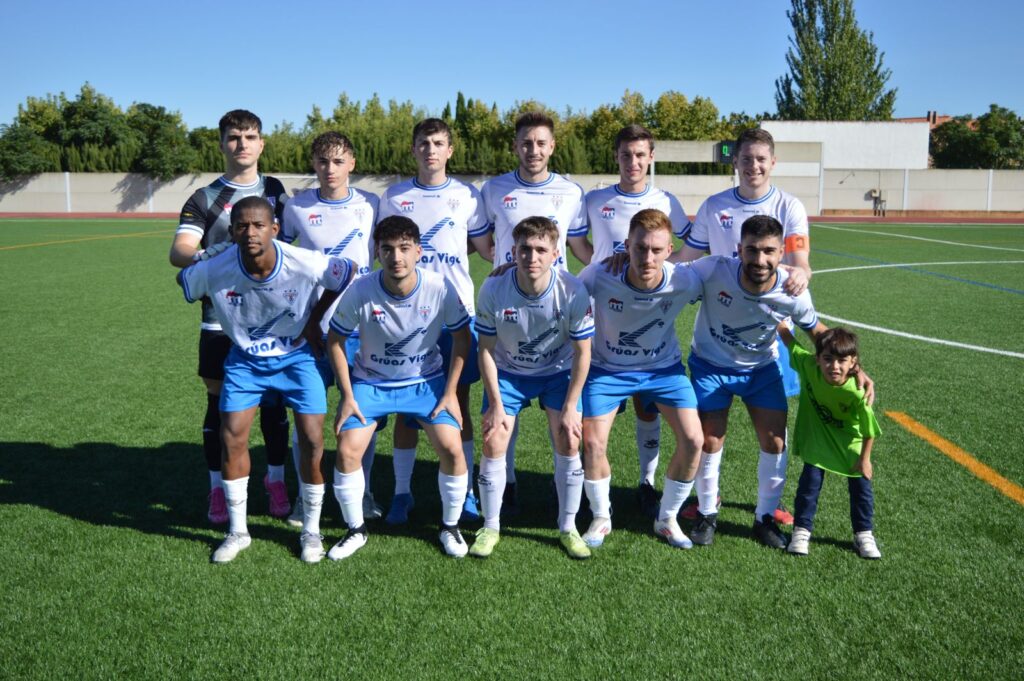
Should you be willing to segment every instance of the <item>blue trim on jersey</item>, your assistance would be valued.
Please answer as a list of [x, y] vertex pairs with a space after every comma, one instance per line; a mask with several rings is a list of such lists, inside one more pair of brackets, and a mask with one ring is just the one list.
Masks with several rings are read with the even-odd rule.
[[490, 336], [496, 336], [496, 328], [492, 327], [487, 327], [481, 324], [481, 323], [478, 319], [475, 323], [475, 328], [478, 334]]
[[487, 223], [473, 231], [467, 231], [467, 236], [473, 238], [480, 236], [486, 236], [493, 229], [493, 225], [491, 223]]
[[417, 188], [422, 190], [433, 191], [444, 189], [452, 183], [452, 178], [447, 176], [446, 179], [442, 184], [436, 185], [428, 185], [419, 183], [417, 178], [412, 178], [411, 183]]
[[340, 335], [345, 336], [352, 336], [356, 331], [347, 329], [337, 322], [332, 318], [329, 324], [329, 328], [334, 331]]
[[383, 277], [384, 273], [383, 269], [378, 271], [377, 283], [381, 291], [386, 295], [394, 300], [402, 301], [407, 300], [417, 293], [422, 283], [422, 272], [419, 267], [414, 267], [417, 277], [417, 283], [413, 290], [405, 296], [396, 296], [386, 289], [383, 283]]
[[[684, 243], [692, 248], [703, 251], [709, 251], [709, 242], [701, 242], [694, 239], [691, 235], [692, 229], [683, 236]], [[688, 227], [692, 228], [692, 222]]]
[[573, 230], [567, 230], [567, 237], [574, 237], [587, 236], [589, 229], [589, 224], [577, 228]]
[[760, 293], [748, 291], [743, 285], [741, 279], [742, 263], [741, 261], [737, 263], [736, 270], [736, 281], [739, 288], [743, 293], [760, 298], [761, 297], [774, 293], [780, 289], [781, 285], [782, 277], [778, 270], [776, 270], [776, 279], [775, 283], [771, 289], [765, 292]]
[[[511, 278], [516, 291], [523, 297], [528, 300], [540, 300], [546, 297], [553, 289], [557, 275], [557, 273], [553, 266], [551, 269], [551, 276], [547, 288], [540, 294], [536, 296], [529, 295], [519, 287], [516, 275], [514, 270]], [[517, 267], [512, 269], [517, 269]]]
[[[819, 319], [817, 314], [815, 311], [813, 322], [806, 326], [798, 323], [796, 324], [805, 330], [810, 330], [817, 326]], [[780, 346], [781, 348], [781, 343]]]
[[645, 188], [642, 192], [634, 193], [626, 192], [621, 189], [618, 183], [614, 185], [616, 193], [623, 196], [633, 198], [641, 197], [647, 194], [651, 191], [652, 187], [650, 183], [647, 183]]
[[528, 182], [522, 179], [517, 168], [514, 172], [514, 176], [517, 182], [523, 186], [533, 188], [545, 186], [552, 183], [557, 174], [549, 171], [549, 177], [545, 181], [537, 183]]
[[445, 327], [449, 332], [453, 331], [458, 330], [466, 326], [472, 319], [467, 315], [462, 318], [455, 324], [450, 326], [446, 325]]
[[254, 277], [245, 269], [242, 258], [241, 248], [237, 248], [237, 256], [238, 266], [243, 275], [251, 281], [261, 284], [267, 283], [273, 280], [280, 271], [283, 265], [283, 254], [276, 238], [273, 242], [277, 257], [274, 268], [268, 277], [264, 279], [258, 279]]
[[348, 193], [347, 197], [343, 199], [333, 200], [327, 199], [322, 196], [319, 188], [315, 189], [318, 202], [330, 205], [341, 205], [350, 202], [355, 197], [356, 193], [351, 187], [348, 187]]
[[747, 205], [753, 205], [761, 203], [767, 200], [774, 195], [776, 188], [771, 185], [769, 192], [764, 196], [755, 200], [747, 200], [740, 195], [738, 187], [733, 188], [733, 195], [736, 200]]
[[593, 337], [595, 335], [596, 331], [594, 327], [590, 327], [588, 328], [576, 333], [570, 331], [570, 339], [577, 341], [582, 340]]
[[627, 287], [636, 292], [646, 294], [655, 293], [665, 288], [670, 278], [669, 274], [666, 270], [666, 265], [663, 264], [663, 275], [661, 283], [655, 289], [640, 289], [635, 287], [630, 284], [627, 277], [628, 267], [620, 274], [620, 279]]

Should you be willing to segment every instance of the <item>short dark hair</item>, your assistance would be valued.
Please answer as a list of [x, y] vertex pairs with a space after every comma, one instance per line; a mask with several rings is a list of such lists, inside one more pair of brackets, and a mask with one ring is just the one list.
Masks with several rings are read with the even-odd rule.
[[276, 217], [274, 208], [265, 198], [258, 196], [247, 196], [240, 200], [232, 206], [231, 213], [231, 223], [232, 229], [235, 225], [235, 217], [245, 210], [252, 209], [261, 209], [265, 211], [272, 222], [276, 222]]
[[656, 209], [643, 209], [634, 214], [630, 221], [628, 234], [632, 235], [634, 231], [641, 229], [650, 232], [665, 230], [671, 235], [672, 231], [672, 225], [668, 216], [660, 210]]
[[414, 126], [412, 134], [412, 144], [415, 145], [417, 137], [422, 136], [428, 136], [439, 133], [445, 134], [450, 146], [453, 140], [451, 130], [447, 123], [443, 120], [438, 118], [428, 118], [419, 122]]
[[736, 156], [741, 151], [744, 144], [752, 144], [759, 143], [768, 145], [773, 157], [775, 153], [775, 145], [773, 137], [770, 132], [762, 128], [750, 128], [741, 132], [737, 138], [735, 146]]
[[346, 135], [333, 131], [328, 131], [319, 135], [312, 141], [311, 148], [311, 156], [315, 159], [320, 156], [326, 156], [331, 150], [340, 149], [342, 153], [350, 152], [354, 157], [354, 148], [352, 142]]
[[621, 129], [617, 134], [614, 141], [614, 149], [617, 153], [621, 144], [630, 142], [647, 140], [652, 151], [654, 148], [654, 139], [652, 133], [642, 125], [636, 124], [630, 124]]
[[816, 354], [820, 356], [826, 352], [838, 357], [844, 357], [859, 356], [858, 345], [858, 338], [856, 334], [841, 327], [829, 328], [815, 338]]
[[237, 109], [228, 112], [222, 116], [219, 122], [219, 133], [222, 140], [226, 132], [229, 128], [235, 128], [239, 130], [244, 130], [254, 128], [258, 133], [262, 134], [262, 121], [258, 116], [247, 110], [241, 109]]
[[513, 229], [512, 234], [514, 242], [518, 242], [521, 239], [527, 239], [533, 237], [549, 238], [557, 245], [559, 241], [559, 231], [557, 226], [551, 219], [541, 216], [530, 216], [520, 221]]
[[518, 136], [521, 130], [539, 127], [547, 127], [554, 136], [554, 122], [552, 118], [543, 112], [537, 111], [531, 111], [522, 114], [516, 119], [515, 126], [515, 135]]
[[755, 215], [745, 220], [741, 227], [741, 240], [751, 237], [759, 239], [766, 237], [776, 237], [782, 240], [784, 231], [781, 223], [773, 217], [765, 215]]
[[378, 244], [385, 241], [394, 240], [411, 239], [415, 244], [420, 244], [420, 232], [416, 223], [411, 219], [405, 216], [399, 215], [394, 215], [385, 218], [378, 223], [373, 232], [373, 240]]

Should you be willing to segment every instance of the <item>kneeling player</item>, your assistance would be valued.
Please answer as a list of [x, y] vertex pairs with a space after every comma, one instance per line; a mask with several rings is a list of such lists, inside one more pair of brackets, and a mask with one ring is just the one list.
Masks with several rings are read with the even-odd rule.
[[[326, 394], [306, 337], [319, 338], [317, 321], [352, 277], [355, 265], [347, 259], [332, 258], [275, 241], [279, 229], [271, 205], [261, 197], [247, 197], [235, 204], [231, 214], [231, 232], [236, 245], [208, 260], [200, 261], [177, 275], [189, 303], [207, 297], [233, 344], [225, 364], [225, 379], [219, 400], [224, 444], [223, 476], [229, 519], [229, 533], [211, 557], [216, 564], [231, 561], [251, 543], [246, 520], [247, 490], [250, 462], [248, 440], [256, 409], [264, 393], [277, 392], [294, 411], [302, 456], [301, 489], [305, 512], [301, 545], [303, 561], [318, 562], [324, 553], [319, 527], [324, 488], [320, 465], [323, 449], [323, 422], [327, 407]], [[314, 307], [317, 286], [327, 291]]]
[[686, 305], [696, 302], [701, 292], [700, 282], [688, 265], [665, 263], [672, 250], [672, 227], [669, 218], [657, 209], [645, 209], [633, 215], [626, 243], [630, 266], [621, 274], [612, 274], [601, 264], [591, 264], [579, 274], [590, 293], [595, 320], [592, 367], [583, 394], [584, 420], [585, 488], [594, 518], [583, 538], [590, 547], [600, 546], [611, 529], [610, 483], [611, 471], [607, 456], [608, 437], [620, 402], [637, 394], [645, 405], [654, 404], [672, 429], [677, 444], [667, 469], [664, 489], [654, 529], [674, 547], [691, 548], [691, 542], [679, 527], [675, 517], [692, 487], [702, 443], [695, 395], [681, 362], [681, 354], [673, 320]]
[[481, 288], [477, 308], [476, 328], [479, 334], [479, 363], [485, 390], [483, 417], [484, 453], [479, 482], [484, 523], [469, 553], [482, 558], [489, 556], [499, 540], [499, 521], [506, 481], [506, 452], [518, 412], [532, 399], [537, 398], [545, 410], [555, 450], [554, 462], [560, 541], [571, 557], [581, 559], [591, 556], [576, 528], [575, 518], [581, 500], [583, 473], [578, 447], [582, 433], [580, 399], [590, 362], [590, 337], [595, 333], [588, 294], [581, 282], [565, 270], [551, 267], [559, 255], [559, 230], [551, 219], [531, 216], [519, 222], [513, 230], [515, 267], [496, 277], [488, 278]]
[[[391, 413], [403, 414], [414, 419], [425, 431], [439, 458], [438, 482], [443, 506], [440, 541], [448, 556], [465, 557], [468, 548], [457, 526], [468, 488], [468, 474], [460, 439], [461, 417], [455, 390], [467, 357], [469, 345], [468, 316], [464, 305], [442, 275], [415, 267], [422, 253], [419, 229], [410, 218], [394, 215], [379, 222], [374, 231], [374, 242], [382, 269], [358, 280], [342, 298], [331, 321], [328, 350], [341, 395], [334, 428], [338, 438], [334, 489], [349, 531], [327, 554], [336, 561], [350, 556], [367, 542], [362, 503], [365, 485], [361, 467], [362, 456], [374, 432], [375, 420]], [[452, 332], [453, 342], [449, 374], [444, 376], [438, 343], [443, 325]], [[344, 339], [359, 328], [361, 344], [352, 363], [354, 379], [350, 376]]]

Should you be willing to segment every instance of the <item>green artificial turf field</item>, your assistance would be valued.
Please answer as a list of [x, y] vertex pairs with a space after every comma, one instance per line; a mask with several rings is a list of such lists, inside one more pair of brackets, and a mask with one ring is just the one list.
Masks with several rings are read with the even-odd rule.
[[[735, 408], [722, 473], [724, 503], [714, 546], [680, 552], [655, 537], [633, 501], [637, 472], [632, 414], [619, 418], [612, 435], [614, 531], [591, 561], [573, 563], [558, 546], [551, 487], [551, 455], [540, 410], [526, 411], [517, 454], [523, 514], [503, 526], [503, 540], [489, 561], [448, 559], [437, 546], [437, 461], [423, 440], [413, 484], [417, 506], [406, 528], [371, 525], [370, 543], [349, 561], [308, 566], [297, 559], [299, 531], [269, 517], [259, 481], [265, 471], [262, 444], [255, 438], [249, 509], [253, 546], [227, 566], [213, 566], [208, 557], [224, 533], [206, 522], [207, 478], [199, 445], [204, 393], [195, 372], [198, 307], [185, 304], [165, 257], [174, 231], [172, 221], [0, 220], [4, 351], [0, 408], [0, 677], [5, 678], [499, 678], [1007, 678], [1020, 676], [1024, 663], [1024, 508], [886, 415], [903, 413], [1019, 487], [1024, 483], [1024, 227], [1006, 225], [814, 225], [811, 291], [827, 325], [843, 319], [860, 324], [863, 363], [878, 385], [877, 413], [883, 432], [875, 447], [876, 532], [884, 559], [861, 561], [852, 549], [845, 484], [827, 479], [808, 558], [763, 549], [749, 534], [756, 488], [756, 442], [742, 407]], [[386, 508], [392, 483], [390, 427], [380, 439], [372, 490]], [[343, 534], [336, 503], [327, 500], [324, 525], [328, 546]], [[785, 499], [790, 505], [801, 463], [791, 459]], [[676, 322], [684, 345], [689, 345], [693, 308]], [[486, 268], [473, 256], [478, 282]]]

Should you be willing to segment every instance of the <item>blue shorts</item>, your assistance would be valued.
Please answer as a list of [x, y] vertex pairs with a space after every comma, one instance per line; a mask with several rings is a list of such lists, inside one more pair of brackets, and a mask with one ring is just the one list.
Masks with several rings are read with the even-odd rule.
[[[560, 411], [564, 405], [570, 378], [570, 371], [534, 377], [518, 375], [498, 370], [499, 391], [504, 411], [510, 415], [518, 415], [523, 408], [527, 407], [532, 399], [538, 399], [543, 408]], [[490, 403], [485, 390], [481, 413], [486, 412]], [[579, 411], [582, 407], [582, 399], [576, 404]]]
[[[471, 338], [469, 353], [459, 379], [458, 385], [469, 385], [480, 380], [479, 366], [477, 361], [478, 351], [478, 336], [475, 326], [475, 317], [470, 317], [468, 325]], [[446, 376], [449, 370], [452, 345], [452, 337], [450, 332], [446, 327], [441, 333], [438, 343], [443, 363], [443, 370]]]
[[375, 426], [377, 420], [392, 413], [405, 415], [417, 421], [435, 425], [446, 424], [461, 430], [456, 420], [448, 411], [443, 411], [434, 419], [430, 419], [430, 413], [434, 410], [443, 394], [446, 382], [444, 374], [434, 378], [407, 386], [391, 387], [362, 382], [353, 382], [353, 395], [367, 423], [363, 424], [355, 416], [350, 416], [342, 426], [342, 430]]
[[327, 410], [326, 390], [317, 368], [315, 359], [308, 345], [282, 356], [270, 357], [253, 357], [233, 346], [229, 352], [224, 364], [225, 374], [219, 405], [221, 412], [239, 412], [259, 405], [264, 394], [276, 393], [282, 397], [287, 405], [299, 414], [325, 414]]
[[[324, 355], [316, 360], [318, 371], [323, 380], [324, 385], [327, 389], [336, 383], [329, 357], [326, 351], [326, 336], [324, 342], [325, 351]], [[360, 346], [358, 333], [348, 336], [345, 340], [345, 350], [351, 375], [353, 360]]]
[[729, 409], [734, 395], [738, 396], [749, 406], [782, 411], [787, 411], [787, 402], [781, 374], [778, 365], [774, 362], [752, 371], [741, 371], [718, 367], [705, 361], [691, 353], [688, 362], [700, 411], [707, 412]]
[[799, 376], [791, 366], [789, 361], [790, 355], [788, 348], [783, 342], [779, 341], [777, 343], [779, 354], [776, 362], [780, 369], [782, 377], [785, 394], [788, 397], [798, 396], [800, 393], [800, 381]]
[[650, 405], [655, 404], [675, 408], [697, 409], [697, 402], [692, 385], [686, 375], [683, 365], [679, 363], [666, 368], [653, 371], [636, 371], [611, 373], [592, 365], [583, 392], [583, 414], [585, 418], [601, 416], [618, 409], [621, 402], [634, 395], [639, 395], [642, 402], [650, 411]]

